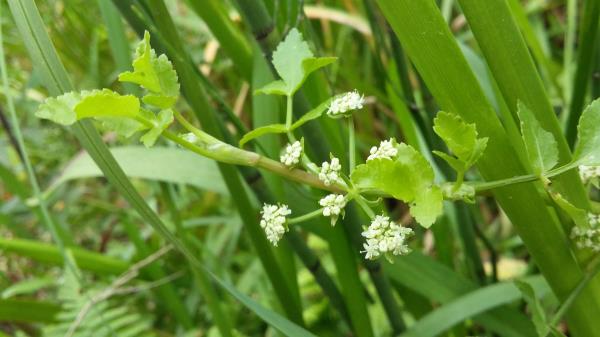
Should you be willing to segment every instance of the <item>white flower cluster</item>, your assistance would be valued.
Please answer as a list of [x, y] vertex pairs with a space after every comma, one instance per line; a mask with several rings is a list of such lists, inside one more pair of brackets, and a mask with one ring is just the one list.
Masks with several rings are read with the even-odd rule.
[[341, 169], [341, 165], [339, 159], [335, 157], [333, 157], [330, 162], [323, 162], [321, 168], [319, 172], [319, 178], [324, 184], [328, 186], [338, 181], [339, 177], [339, 173]]
[[391, 253], [394, 255], [401, 255], [409, 253], [410, 249], [406, 244], [406, 239], [413, 234], [412, 229], [396, 224], [386, 216], [377, 215], [366, 230], [362, 232], [362, 236], [366, 238], [366, 243], [364, 243], [364, 252], [367, 259], [375, 259], [382, 254]]
[[302, 148], [302, 144], [298, 141], [296, 141], [292, 144], [288, 144], [283, 152], [280, 157], [280, 162], [289, 167], [292, 167], [296, 165], [300, 162], [300, 158], [302, 154], [303, 149]]
[[574, 241], [578, 248], [582, 249], [587, 248], [592, 250], [595, 252], [600, 252], [600, 227], [597, 225], [600, 225], [600, 214], [588, 213], [587, 216], [589, 224], [592, 228], [582, 228], [577, 226], [573, 227], [570, 237]]
[[343, 214], [344, 209], [346, 202], [344, 195], [336, 194], [330, 194], [319, 200], [319, 204], [323, 207], [322, 216], [331, 217], [331, 225], [334, 226], [340, 214]]
[[268, 240], [275, 246], [277, 246], [279, 241], [283, 235], [288, 229], [286, 225], [286, 217], [291, 214], [291, 209], [290, 211], [287, 205], [278, 205], [264, 204], [261, 212], [262, 216], [260, 223], [260, 225], [264, 230], [266, 234]]
[[328, 109], [327, 114], [332, 117], [335, 117], [346, 113], [353, 110], [362, 109], [364, 104], [364, 96], [359, 94], [356, 90], [352, 91], [353, 92], [348, 92], [332, 101]]
[[375, 159], [391, 159], [397, 155], [398, 151], [395, 145], [395, 141], [391, 137], [389, 140], [385, 140], [380, 143], [379, 147], [375, 147], [375, 146], [370, 149], [370, 154], [367, 159], [367, 161]]
[[581, 165], [577, 168], [579, 169], [579, 173], [581, 180], [585, 183], [587, 183], [596, 178], [600, 177], [600, 166], [591, 166]]

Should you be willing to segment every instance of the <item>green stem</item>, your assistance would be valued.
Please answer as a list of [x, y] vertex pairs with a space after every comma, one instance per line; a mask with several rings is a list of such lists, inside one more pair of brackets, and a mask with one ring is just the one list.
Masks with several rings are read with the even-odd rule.
[[348, 116], [349, 144], [348, 143], [349, 151], [349, 173], [350, 175], [353, 171], [356, 165], [356, 159], [355, 136], [355, 126], [354, 121], [352, 116], [350, 116], [349, 118]]
[[303, 215], [293, 218], [288, 219], [288, 224], [295, 224], [303, 222], [316, 217], [323, 214], [322, 213], [323, 210], [324, 209], [320, 208], [313, 211]]
[[510, 178], [487, 182], [477, 183], [470, 183], [474, 187], [476, 192], [494, 189], [511, 185], [535, 181], [544, 178], [550, 178], [561, 174], [574, 168], [578, 165], [575, 161], [568, 164], [549, 171], [541, 177], [537, 175], [532, 174], [512, 177]]
[[558, 309], [549, 322], [549, 326], [556, 326], [570, 307], [577, 297], [587, 285], [600, 270], [600, 255], [597, 255], [590, 263], [587, 269], [588, 271], [582, 280], [563, 302]]

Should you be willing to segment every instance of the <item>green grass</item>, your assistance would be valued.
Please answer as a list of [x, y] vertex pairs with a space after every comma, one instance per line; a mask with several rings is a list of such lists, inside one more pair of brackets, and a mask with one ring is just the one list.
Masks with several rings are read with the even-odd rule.
[[[599, 212], [597, 181], [583, 184], [572, 160], [582, 114], [596, 118], [597, 107], [585, 108], [597, 98], [598, 12], [597, 1], [537, 2], [494, 0], [235, 1], [63, 0], [9, 0], [1, 9], [0, 182], [0, 335], [41, 336], [70, 330], [69, 336], [85, 335], [86, 327], [106, 327], [95, 332], [109, 336], [135, 334], [138, 329], [155, 336], [430, 336], [540, 336], [566, 334], [579, 337], [599, 336], [600, 288], [597, 252], [578, 247], [570, 235], [572, 228], [592, 228], [586, 214]], [[109, 88], [118, 97], [142, 97], [150, 86], [118, 81], [119, 73], [132, 70], [135, 46], [147, 30], [152, 48], [169, 59], [178, 79], [174, 105], [160, 108], [174, 120], [164, 124], [153, 150], [115, 132], [109, 124], [83, 118], [67, 127], [34, 117], [43, 100], [75, 90]], [[413, 231], [407, 242], [412, 253], [366, 259], [364, 231], [375, 215], [384, 215]], [[286, 204], [292, 211], [288, 230], [275, 247], [267, 240], [261, 219], [262, 204]], [[356, 89], [366, 97], [364, 107], [347, 118], [328, 118], [326, 99]], [[331, 192], [344, 194], [348, 202], [334, 227], [323, 215], [318, 200]], [[344, 179], [328, 186], [318, 178], [318, 167], [331, 156], [339, 157]], [[398, 145], [399, 157], [366, 161], [372, 146], [392, 137], [410, 146]], [[287, 168], [277, 160], [287, 143], [302, 139], [305, 155], [296, 168]], [[158, 120], [150, 110], [132, 112], [129, 99], [129, 121], [156, 131]], [[91, 112], [114, 116], [116, 111], [78, 104], [66, 111], [76, 119]], [[255, 91], [278, 79], [274, 86], [282, 95], [256, 95]], [[164, 72], [152, 94], [167, 93]], [[275, 124], [272, 135], [261, 128], [248, 143], [248, 131]], [[586, 141], [596, 144], [595, 127], [588, 127]], [[297, 31], [307, 44], [285, 40]], [[128, 314], [115, 318], [115, 308], [128, 308]], [[593, 157], [576, 159], [595, 166]], [[532, 152], [532, 143], [547, 141]], [[145, 97], [141, 106], [152, 110]]]

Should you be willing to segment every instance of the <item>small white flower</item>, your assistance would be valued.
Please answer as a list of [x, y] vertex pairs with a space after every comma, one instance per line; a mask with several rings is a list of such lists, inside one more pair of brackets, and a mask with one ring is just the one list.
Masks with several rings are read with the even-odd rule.
[[362, 109], [364, 104], [364, 96], [359, 94], [355, 89], [354, 91], [348, 92], [337, 98], [332, 101], [328, 109], [327, 114], [332, 117], [334, 117], [342, 115], [353, 110]]
[[375, 147], [375, 146], [370, 149], [370, 154], [366, 161], [377, 159], [393, 159], [397, 155], [398, 151], [395, 145], [395, 141], [392, 137], [388, 140], [385, 140], [380, 143], [379, 147]]
[[331, 226], [335, 225], [340, 214], [343, 214], [345, 205], [346, 205], [346, 201], [344, 196], [339, 194], [330, 194], [319, 200], [319, 204], [323, 207], [323, 216], [331, 217]]
[[598, 226], [600, 223], [600, 214], [588, 213], [587, 217], [591, 228], [583, 228], [575, 226], [572, 230], [570, 235], [571, 239], [575, 242], [576, 246], [581, 249], [590, 249], [596, 252], [600, 252], [600, 229]]
[[590, 213], [587, 214], [588, 221], [592, 228], [596, 228], [600, 223], [600, 214], [595, 214], [590, 212]]
[[366, 230], [362, 232], [362, 236], [366, 238], [366, 243], [363, 244], [365, 256], [368, 259], [374, 259], [380, 256], [380, 255], [390, 253], [394, 255], [403, 255], [409, 253], [410, 249], [406, 244], [407, 238], [413, 234], [412, 229], [399, 225], [390, 220], [388, 216], [377, 215]]
[[261, 212], [262, 216], [260, 221], [260, 225], [264, 230], [266, 234], [268, 240], [275, 246], [277, 246], [279, 241], [283, 235], [288, 229], [286, 225], [286, 217], [291, 214], [291, 209], [290, 211], [287, 205], [278, 205], [264, 204]]
[[339, 159], [335, 157], [333, 157], [330, 162], [323, 162], [321, 168], [319, 172], [319, 178], [324, 184], [328, 186], [335, 182], [339, 180], [339, 174], [341, 167]]
[[280, 157], [280, 162], [289, 167], [292, 167], [296, 165], [300, 162], [300, 158], [302, 154], [303, 149], [302, 148], [302, 144], [298, 141], [296, 141], [292, 144], [288, 144], [283, 152]]
[[585, 183], [587, 183], [596, 179], [600, 176], [600, 166], [593, 166], [581, 165], [577, 168], [579, 169], [579, 173], [581, 180]]

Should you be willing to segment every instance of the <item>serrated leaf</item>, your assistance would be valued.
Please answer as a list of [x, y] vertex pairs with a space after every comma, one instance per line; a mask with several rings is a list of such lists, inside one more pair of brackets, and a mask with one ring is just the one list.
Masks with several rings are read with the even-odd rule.
[[287, 95], [286, 85], [284, 81], [280, 80], [276, 80], [271, 82], [260, 88], [255, 90], [254, 94], [257, 95], [257, 94], [274, 95], [283, 95], [283, 96]]
[[164, 54], [157, 57], [155, 51], [151, 48], [149, 32], [145, 31], [144, 38], [138, 45], [136, 52], [136, 57], [132, 64], [134, 69], [133, 72], [124, 72], [119, 75], [119, 81], [135, 83], [151, 92], [142, 99], [146, 103], [164, 109], [171, 107], [176, 101], [179, 95], [180, 86], [178, 82], [178, 78], [172, 64]]
[[287, 130], [286, 125], [282, 124], [272, 124], [257, 128], [245, 134], [239, 142], [239, 146], [241, 147], [251, 140], [252, 140], [266, 134], [279, 133], [285, 133]]
[[340, 95], [329, 98], [320, 104], [315, 108], [306, 113], [291, 126], [291, 130], [295, 130], [295, 129], [312, 120], [319, 118], [326, 111], [333, 100]]
[[76, 119], [102, 117], [123, 117], [134, 118], [139, 114], [140, 108], [140, 103], [138, 98], [132, 95], [121, 95], [108, 89], [101, 90], [95, 90], [82, 93], [82, 99], [75, 107]]
[[443, 195], [441, 189], [435, 185], [417, 194], [414, 201], [410, 206], [410, 213], [421, 226], [428, 228], [433, 224], [438, 216], [442, 214], [443, 208]]
[[450, 150], [458, 159], [464, 163], [465, 170], [471, 166], [482, 156], [487, 144], [487, 138], [477, 138], [478, 134], [475, 125], [466, 123], [461, 117], [455, 114], [439, 111], [434, 121], [434, 131], [446, 144]]
[[536, 296], [533, 287], [528, 283], [523, 281], [515, 280], [514, 282], [515, 286], [519, 289], [528, 305], [532, 316], [532, 320], [539, 336], [543, 337], [547, 336], [550, 331], [549, 327], [546, 321], [546, 315], [542, 306], [540, 302]]
[[522, 102], [518, 102], [518, 117], [519, 115], [522, 136], [531, 165], [535, 174], [540, 176], [554, 167], [558, 162], [559, 155], [557, 141], [551, 133], [543, 129], [531, 111]]
[[366, 190], [377, 190], [388, 194], [397, 199], [407, 202], [412, 202], [418, 194], [425, 190], [430, 188], [433, 182], [433, 171], [430, 165], [423, 156], [411, 147], [405, 144], [397, 145], [398, 155], [394, 160], [388, 159], [374, 159], [357, 166], [351, 175], [352, 181], [356, 187]]
[[47, 119], [53, 122], [64, 125], [70, 125], [76, 122], [77, 118], [74, 108], [81, 101], [81, 95], [77, 92], [69, 92], [59, 96], [47, 98], [38, 108], [35, 114], [37, 118]]
[[161, 110], [154, 120], [152, 120], [154, 126], [146, 133], [139, 140], [147, 147], [152, 147], [160, 135], [173, 121], [173, 111], [169, 109]]
[[331, 57], [315, 58], [308, 45], [298, 30], [294, 27], [279, 45], [273, 54], [273, 64], [277, 72], [285, 84], [285, 91], [286, 95], [291, 95], [296, 92], [308, 76], [312, 72], [337, 60]]
[[597, 99], [585, 108], [580, 118], [578, 126], [578, 141], [574, 153], [574, 161], [582, 165], [595, 166], [600, 165], [600, 99]]

